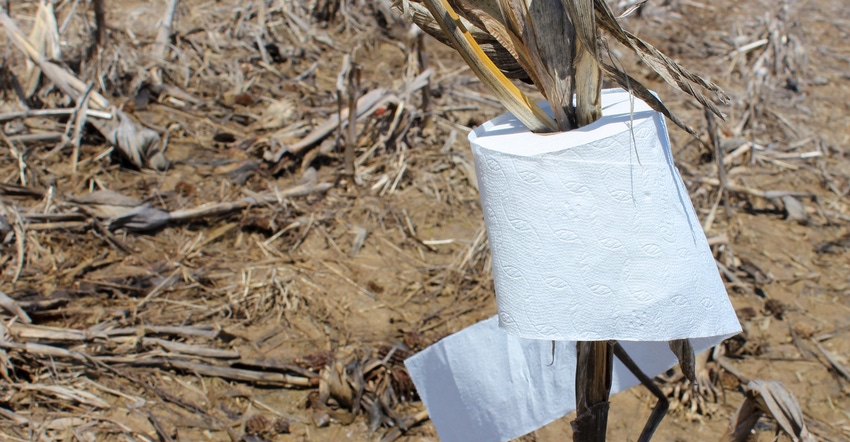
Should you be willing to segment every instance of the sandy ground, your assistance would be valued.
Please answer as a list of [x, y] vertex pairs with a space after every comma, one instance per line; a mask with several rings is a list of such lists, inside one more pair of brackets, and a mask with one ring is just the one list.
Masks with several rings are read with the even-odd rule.
[[[0, 212], [10, 224], [0, 237], [0, 288], [28, 314], [31, 324], [0, 310], [5, 330], [0, 383], [0, 431], [10, 440], [438, 440], [432, 424], [425, 420], [400, 360], [406, 355], [495, 313], [489, 254], [466, 134], [471, 128], [505, 111], [484, 90], [458, 56], [429, 38], [422, 39], [428, 65], [420, 66], [407, 24], [370, 1], [348, 1], [328, 20], [319, 7], [333, 2], [180, 1], [164, 60], [151, 55], [166, 2], [107, 1], [107, 41], [93, 48], [94, 15], [87, 3], [61, 2], [55, 6], [62, 42], [59, 62], [130, 116], [133, 123], [167, 137], [168, 170], [138, 169], [111, 152], [104, 136], [89, 124], [82, 132], [78, 155], [72, 146], [54, 151], [60, 140], [36, 141], [26, 135], [66, 132], [68, 117], [44, 116], [4, 120], [0, 152]], [[822, 440], [850, 440], [848, 373], [850, 346], [850, 205], [850, 129], [850, 7], [833, 0], [747, 2], [648, 1], [641, 14], [624, 20], [627, 26], [684, 65], [718, 83], [733, 99], [719, 128], [731, 191], [720, 205], [713, 154], [685, 132], [670, 128], [674, 153], [693, 200], [719, 263], [729, 269], [724, 280], [746, 332], [728, 341], [698, 368], [708, 381], [700, 398], [682, 397], [685, 384], [672, 372], [658, 380], [674, 404], [655, 441], [719, 440], [740, 402], [746, 379], [778, 380], [797, 397], [812, 433]], [[355, 137], [334, 129], [299, 153], [274, 157], [281, 147], [295, 145], [339, 112], [351, 99], [345, 78], [338, 95], [338, 77], [347, 53], [363, 70], [353, 88], [359, 97], [383, 88], [389, 100], [368, 111], [355, 125]], [[637, 387], [612, 398], [608, 440], [636, 440], [653, 403], [648, 391]], [[129, 210], [112, 196], [96, 204], [79, 199], [96, 190], [112, 190], [171, 216], [162, 226], [136, 231], [116, 225], [113, 215]], [[646, 81], [708, 143], [702, 109], [613, 47], [633, 76]], [[23, 54], [1, 36], [0, 114], [23, 110], [10, 72], [22, 83], [27, 77]], [[526, 436], [522, 441], [552, 441], [570, 438], [569, 416]], [[33, 27], [37, 3], [12, 1], [11, 16], [26, 33]], [[73, 102], [43, 81], [37, 95], [45, 108], [73, 108]], [[763, 417], [754, 440], [774, 440], [775, 421]], [[405, 92], [424, 68], [432, 69], [428, 88]], [[355, 176], [345, 175], [344, 147], [353, 147]], [[793, 200], [771, 197], [769, 191], [799, 191]], [[218, 211], [211, 205], [255, 199]], [[195, 208], [198, 216], [176, 215]]]

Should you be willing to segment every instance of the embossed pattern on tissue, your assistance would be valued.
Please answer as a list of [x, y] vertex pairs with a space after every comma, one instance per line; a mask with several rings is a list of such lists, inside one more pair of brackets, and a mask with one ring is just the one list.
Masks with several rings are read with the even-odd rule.
[[648, 119], [634, 128], [640, 159], [638, 163], [628, 132], [586, 145], [532, 158], [486, 150], [486, 136], [472, 143], [480, 193], [490, 242], [500, 324], [507, 332], [526, 338], [561, 340], [665, 340], [716, 334], [717, 321], [728, 321], [731, 306], [684, 186], [671, 162], [668, 141], [658, 139], [657, 120]]

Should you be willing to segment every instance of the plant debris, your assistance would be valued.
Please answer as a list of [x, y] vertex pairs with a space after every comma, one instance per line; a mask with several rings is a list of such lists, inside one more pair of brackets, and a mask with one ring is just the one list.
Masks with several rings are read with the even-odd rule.
[[[90, 2], [3, 2], [0, 77], [0, 432], [11, 439], [149, 440], [432, 439], [437, 436], [402, 364], [405, 356], [495, 313], [488, 243], [481, 217], [473, 160], [463, 140], [469, 130], [504, 111], [459, 57], [404, 20], [389, 1], [138, 2], [100, 2], [106, 14], [97, 20]], [[825, 2], [734, 3], [724, 0], [710, 4], [690, 1], [648, 2], [620, 21], [623, 28], [723, 87], [732, 99], [711, 131], [697, 100], [681, 98], [637, 56], [612, 45], [606, 64], [632, 67], [627, 74], [658, 93], [700, 139], [670, 127], [677, 162], [745, 331], [693, 361], [694, 382], [676, 369], [658, 379], [675, 415], [657, 430], [658, 439], [725, 433], [735, 409], [755, 393], [746, 390], [751, 378], [778, 381], [798, 400], [807, 432], [822, 440], [850, 439], [847, 417], [848, 291], [848, 236], [850, 180], [846, 134], [846, 54], [841, 36], [850, 31], [844, 5]], [[648, 413], [656, 400], [637, 390], [611, 398], [609, 437], [616, 441], [639, 431], [635, 411]], [[527, 438], [563, 440], [569, 417]], [[479, 39], [483, 21], [469, 28], [487, 55], [504, 54], [498, 41]], [[768, 438], [784, 426], [762, 417], [752, 431]], [[803, 429], [799, 413], [786, 418], [792, 432]], [[609, 3], [618, 16], [638, 3]], [[514, 65], [504, 75], [519, 79], [525, 71]], [[516, 87], [535, 100], [542, 98], [524, 84]]]

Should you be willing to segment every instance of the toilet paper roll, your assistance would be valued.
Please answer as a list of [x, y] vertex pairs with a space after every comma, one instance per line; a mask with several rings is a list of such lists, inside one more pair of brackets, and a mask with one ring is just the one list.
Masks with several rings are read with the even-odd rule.
[[509, 113], [485, 123], [469, 135], [489, 239], [500, 325], [508, 333], [524, 338], [567, 341], [594, 340], [657, 341], [736, 334], [740, 328], [686, 189], [674, 164], [663, 116], [623, 90], [605, 90], [602, 95], [603, 117], [595, 123], [569, 132], [547, 135], [530, 133]]

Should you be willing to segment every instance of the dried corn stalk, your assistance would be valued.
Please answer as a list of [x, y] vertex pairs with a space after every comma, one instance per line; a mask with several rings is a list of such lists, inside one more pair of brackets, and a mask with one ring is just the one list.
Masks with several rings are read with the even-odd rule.
[[[46, 59], [54, 60], [61, 58], [61, 50], [58, 27], [55, 17], [53, 3], [42, 0], [35, 18], [32, 29], [27, 39], [41, 56]], [[26, 59], [26, 76], [24, 91], [27, 98], [31, 97], [37, 90], [41, 76], [41, 70], [34, 61]]]
[[471, 35], [462, 24], [459, 17], [447, 0], [424, 0], [425, 5], [432, 17], [441, 17], [437, 21], [443, 33], [452, 45], [460, 54], [474, 72], [490, 90], [499, 101], [532, 131], [539, 132], [545, 132], [554, 131], [557, 127], [554, 120], [550, 117], [502, 74], [493, 62], [486, 55]]
[[81, 100], [85, 95], [94, 109], [109, 110], [117, 117], [103, 122], [90, 121], [109, 141], [121, 155], [135, 166], [141, 168], [145, 167], [157, 170], [165, 170], [168, 166], [168, 161], [160, 147], [161, 143], [159, 134], [152, 130], [135, 124], [129, 117], [110, 103], [108, 99], [96, 91], [92, 91], [87, 95], [87, 85], [65, 69], [45, 58], [45, 50], [41, 50], [33, 45], [32, 40], [50, 42], [54, 39], [58, 40], [58, 35], [48, 30], [55, 27], [55, 18], [52, 7], [43, 6], [39, 11], [39, 16], [45, 16], [35, 22], [44, 21], [47, 30], [45, 36], [34, 38], [27, 39], [19, 28], [2, 7], [0, 7], [0, 22], [10, 42], [28, 56], [29, 61], [36, 64], [45, 77], [50, 79], [58, 89], [75, 101]]
[[[459, 51], [474, 72], [491, 92], [533, 132], [564, 131], [591, 123], [601, 116], [600, 99], [602, 74], [648, 103], [653, 108], [690, 133], [695, 133], [668, 110], [647, 88], [618, 68], [604, 62], [599, 37], [600, 29], [637, 54], [643, 62], [673, 86], [692, 96], [714, 113], [723, 117], [715, 102], [725, 103], [728, 99], [718, 86], [686, 70], [652, 46], [622, 28], [605, 0], [395, 0], [394, 5], [426, 32]], [[539, 108], [509, 82], [509, 77], [533, 83], [552, 106], [556, 130], [548, 116], [541, 116]]]

